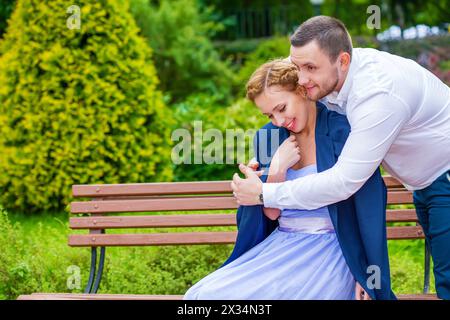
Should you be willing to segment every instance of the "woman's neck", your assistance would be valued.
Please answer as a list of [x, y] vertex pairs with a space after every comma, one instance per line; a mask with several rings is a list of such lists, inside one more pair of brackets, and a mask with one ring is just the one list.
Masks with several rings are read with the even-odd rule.
[[304, 129], [300, 131], [301, 132], [295, 134], [299, 142], [311, 139], [311, 138], [314, 139], [315, 134], [316, 118], [316, 114], [317, 110], [316, 107], [316, 103], [311, 101], [312, 102], [308, 102], [307, 106], [308, 110], [308, 119]]

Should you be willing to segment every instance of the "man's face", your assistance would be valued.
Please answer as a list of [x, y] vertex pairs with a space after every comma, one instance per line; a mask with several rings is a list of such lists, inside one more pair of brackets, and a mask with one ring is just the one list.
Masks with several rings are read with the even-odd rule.
[[338, 85], [340, 72], [338, 65], [339, 57], [333, 64], [327, 54], [320, 49], [316, 41], [314, 40], [301, 47], [295, 47], [291, 46], [290, 51], [290, 60], [299, 68], [299, 84], [305, 87], [307, 92], [307, 97], [312, 100], [316, 101], [328, 95], [332, 92], [336, 90]]

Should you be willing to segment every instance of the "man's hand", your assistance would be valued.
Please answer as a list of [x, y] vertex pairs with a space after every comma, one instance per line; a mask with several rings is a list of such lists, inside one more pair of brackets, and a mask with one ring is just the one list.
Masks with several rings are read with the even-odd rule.
[[253, 205], [262, 204], [260, 201], [259, 196], [262, 192], [263, 184], [259, 177], [262, 175], [263, 171], [255, 172], [251, 167], [240, 164], [239, 167], [240, 171], [245, 175], [245, 179], [239, 177], [239, 176], [236, 172], [233, 176], [233, 181], [231, 182], [231, 186], [234, 195], [239, 205]]

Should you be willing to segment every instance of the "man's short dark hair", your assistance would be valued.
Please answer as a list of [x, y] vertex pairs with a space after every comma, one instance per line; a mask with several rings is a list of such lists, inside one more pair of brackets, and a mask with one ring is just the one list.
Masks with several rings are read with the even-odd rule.
[[351, 57], [352, 51], [352, 44], [350, 36], [344, 24], [339, 20], [335, 18], [326, 16], [315, 16], [302, 23], [296, 30], [290, 39], [291, 45], [294, 47], [301, 47], [315, 40], [316, 40], [319, 46], [329, 57], [331, 62], [335, 62], [341, 52], [348, 52]]

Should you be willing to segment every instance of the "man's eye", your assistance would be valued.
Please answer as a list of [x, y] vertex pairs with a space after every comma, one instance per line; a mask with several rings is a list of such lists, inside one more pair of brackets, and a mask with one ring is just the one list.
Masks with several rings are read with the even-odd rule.
[[308, 67], [308, 71], [312, 71], [316, 69], [315, 68], [314, 66], [308, 66], [307, 69]]

